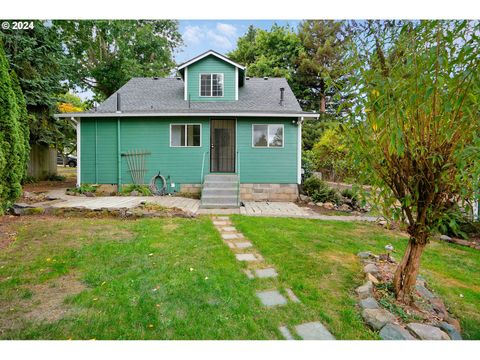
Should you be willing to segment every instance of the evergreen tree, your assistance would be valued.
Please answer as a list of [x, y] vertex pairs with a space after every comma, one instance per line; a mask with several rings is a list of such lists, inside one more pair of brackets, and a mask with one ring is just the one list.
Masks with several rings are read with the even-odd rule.
[[1, 143], [0, 147], [2, 150], [4, 161], [3, 170], [0, 174], [0, 208], [5, 208], [21, 194], [21, 180], [23, 176], [23, 172], [21, 160], [23, 155], [24, 149], [19, 120], [19, 109], [9, 73], [9, 66], [2, 43], [0, 41], [0, 134], [2, 134], [0, 139]]
[[27, 110], [26, 101], [24, 96], [17, 76], [15, 72], [11, 69], [10, 74], [13, 90], [15, 94], [19, 112], [19, 122], [23, 147], [23, 152], [20, 154], [21, 158], [21, 168], [23, 169], [22, 176], [22, 181], [26, 177], [28, 162], [29, 162], [30, 146], [29, 139], [30, 141], [30, 118]]

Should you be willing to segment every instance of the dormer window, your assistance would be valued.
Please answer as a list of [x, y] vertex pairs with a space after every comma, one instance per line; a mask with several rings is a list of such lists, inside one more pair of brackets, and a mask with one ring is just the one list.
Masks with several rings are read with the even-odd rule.
[[200, 76], [200, 97], [223, 97], [223, 93], [224, 75], [223, 73], [212, 73], [208, 74], [202, 73]]

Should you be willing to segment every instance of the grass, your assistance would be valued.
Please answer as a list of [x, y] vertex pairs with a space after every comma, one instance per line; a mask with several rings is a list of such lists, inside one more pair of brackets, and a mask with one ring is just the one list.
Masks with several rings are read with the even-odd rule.
[[[355, 255], [360, 249], [381, 252], [386, 243], [392, 242], [397, 249], [403, 249], [406, 240], [401, 235], [386, 231], [373, 225], [296, 219], [251, 218], [234, 216], [234, 223], [252, 242], [268, 263], [276, 267], [279, 273], [278, 280], [264, 279], [248, 280], [242, 271], [245, 265], [236, 261], [232, 252], [224, 243], [208, 218], [186, 219], [179, 218], [130, 220], [39, 217], [26, 217], [16, 228], [16, 240], [0, 253], [0, 339], [282, 339], [277, 326], [320, 320], [340, 339], [374, 339], [379, 337], [364, 325], [355, 306], [354, 288], [362, 282], [360, 264]], [[423, 267], [425, 276], [454, 309], [465, 330], [464, 335], [469, 338], [480, 338], [479, 252], [449, 244], [433, 243], [426, 252]], [[255, 294], [257, 290], [275, 288], [291, 288], [302, 302], [272, 309], [262, 308]]]
[[[293, 290], [307, 306], [315, 309], [332, 332], [339, 338], [354, 339], [369, 337], [371, 334], [367, 332], [354, 306], [355, 302], [354, 288], [362, 283], [360, 265], [355, 255], [360, 251], [384, 252], [384, 246], [390, 242], [395, 246], [397, 260], [402, 256], [408, 239], [402, 234], [384, 230], [375, 225], [349, 222], [320, 221], [299, 219], [251, 218], [237, 216], [233, 218], [238, 229], [251, 239], [266, 259], [276, 265], [281, 275], [280, 281], [291, 286]], [[480, 339], [480, 251], [442, 242], [431, 242], [422, 257], [421, 273], [426, 279], [431, 287], [442, 297], [452, 313], [461, 322], [464, 339]]]

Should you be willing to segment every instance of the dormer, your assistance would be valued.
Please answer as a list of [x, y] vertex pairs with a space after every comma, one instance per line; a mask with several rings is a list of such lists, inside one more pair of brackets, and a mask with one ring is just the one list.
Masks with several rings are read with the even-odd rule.
[[238, 100], [238, 89], [244, 85], [245, 75], [245, 67], [212, 50], [210, 50], [180, 65], [178, 70], [184, 81], [184, 100], [194, 102], [207, 102], [234, 101]]

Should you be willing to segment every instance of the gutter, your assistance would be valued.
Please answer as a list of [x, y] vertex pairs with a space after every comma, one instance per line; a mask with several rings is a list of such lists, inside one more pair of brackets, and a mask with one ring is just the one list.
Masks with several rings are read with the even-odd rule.
[[157, 112], [141, 113], [135, 112], [137, 113], [97, 113], [93, 112], [91, 113], [72, 113], [54, 114], [54, 118], [75, 117], [79, 118], [84, 117], [90, 118], [101, 117], [116, 117], [114, 118], [123, 117], [177, 117], [181, 116], [188, 117], [219, 117], [226, 116], [233, 117], [231, 116], [240, 117], [278, 117], [282, 118], [301, 117], [305, 119], [318, 119], [320, 114], [316, 113], [261, 113], [251, 112], [253, 113], [231, 112], [221, 112], [217, 113], [211, 112], [201, 112], [191, 113], [187, 112], [173, 113]]

